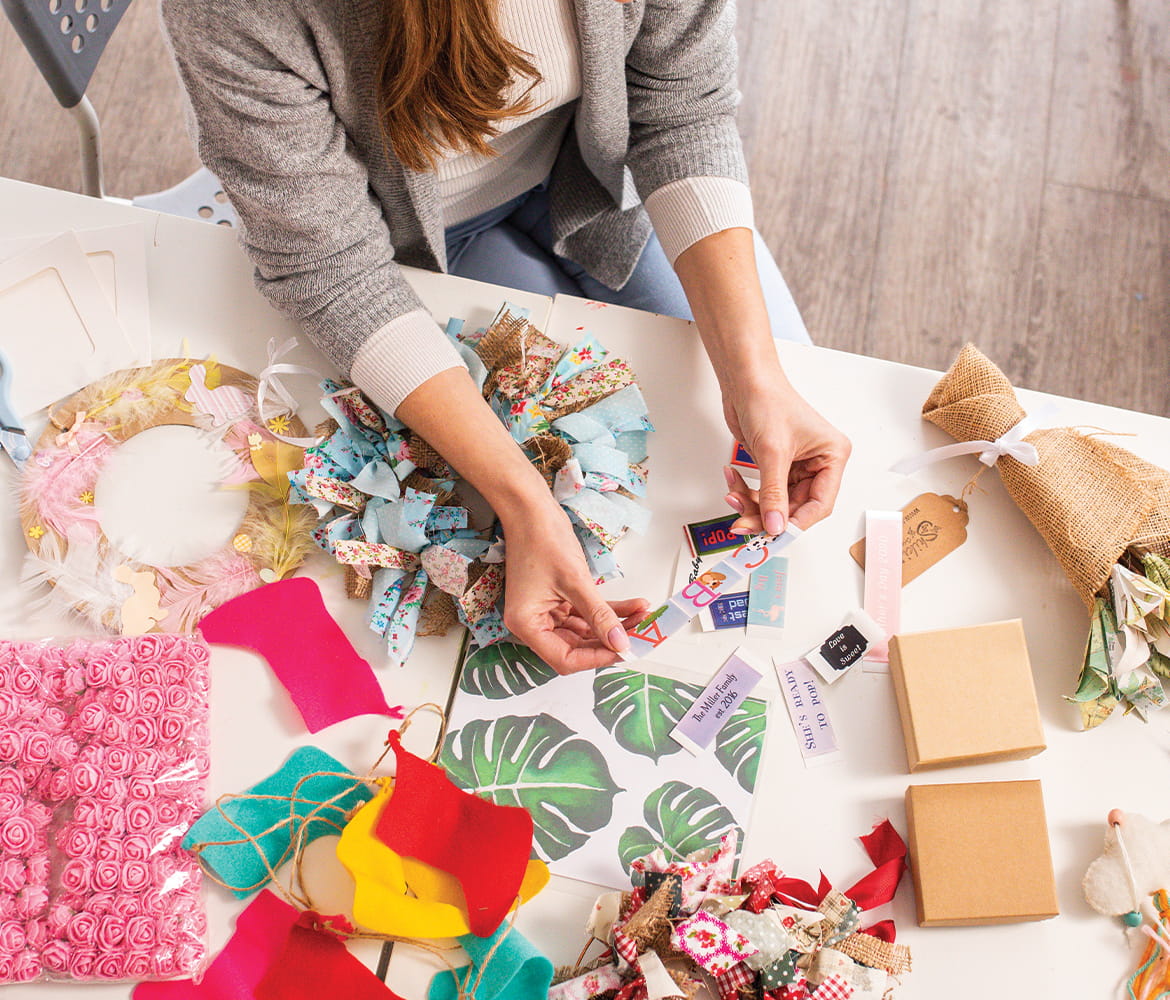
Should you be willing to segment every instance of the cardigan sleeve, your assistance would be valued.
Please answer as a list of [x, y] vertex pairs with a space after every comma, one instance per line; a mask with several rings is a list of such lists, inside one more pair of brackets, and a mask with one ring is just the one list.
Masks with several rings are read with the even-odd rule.
[[729, 0], [643, 0], [645, 7], [640, 27], [627, 54], [626, 72], [630, 133], [627, 161], [639, 193], [672, 260], [696, 240], [721, 228], [753, 225], [746, 166], [735, 115], [740, 96], [736, 80], [737, 57], [734, 34], [735, 4]]
[[[377, 402], [392, 410], [418, 384], [440, 371], [463, 364], [456, 351], [426, 311], [398, 267], [382, 207], [370, 189], [366, 169], [331, 104], [328, 85], [309, 30], [288, 7], [209, 0], [163, 0], [163, 16], [178, 69], [190, 101], [192, 129], [201, 161], [219, 178], [238, 215], [242, 245], [255, 267], [256, 285], [272, 303], [299, 322], [318, 347], [347, 375], [365, 342], [378, 333], [377, 363], [394, 370], [387, 383], [395, 389]], [[286, 18], [287, 23], [273, 26], [272, 17]]]

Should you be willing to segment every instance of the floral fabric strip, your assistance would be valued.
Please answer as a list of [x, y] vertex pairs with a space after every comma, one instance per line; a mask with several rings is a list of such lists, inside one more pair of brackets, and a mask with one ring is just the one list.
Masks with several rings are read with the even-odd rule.
[[704, 970], [714, 975], [725, 973], [749, 956], [757, 953], [757, 949], [742, 935], [714, 916], [704, 911], [700, 911], [676, 925], [671, 935], [671, 945], [688, 955]]

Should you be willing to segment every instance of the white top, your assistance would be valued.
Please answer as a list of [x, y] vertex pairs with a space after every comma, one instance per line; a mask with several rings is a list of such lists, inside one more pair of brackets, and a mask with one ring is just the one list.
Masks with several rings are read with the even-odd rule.
[[[445, 224], [449, 227], [486, 212], [535, 187], [549, 175], [572, 116], [573, 104], [581, 94], [581, 67], [577, 32], [571, 0], [503, 0], [500, 9], [501, 27], [506, 37], [526, 52], [543, 79], [532, 89], [533, 112], [501, 123], [501, 133], [489, 142], [499, 155], [493, 156], [453, 152], [436, 168]], [[434, 319], [425, 311], [417, 310], [391, 320], [367, 339], [355, 357], [350, 376], [380, 405], [392, 413], [412, 390], [439, 372], [463, 364], [453, 347], [435, 352]], [[751, 195], [746, 185], [727, 177], [684, 178], [665, 185], [646, 197], [646, 208], [670, 263], [698, 240], [723, 229], [753, 226]], [[514, 81], [511, 97], [519, 97], [528, 81]], [[413, 359], [404, 366], [402, 357]]]

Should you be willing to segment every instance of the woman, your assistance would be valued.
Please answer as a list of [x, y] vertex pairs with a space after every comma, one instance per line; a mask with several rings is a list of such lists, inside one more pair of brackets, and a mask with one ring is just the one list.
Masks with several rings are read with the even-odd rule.
[[483, 401], [453, 348], [397, 269], [398, 262], [550, 293], [563, 291], [694, 318], [720, 383], [728, 426], [760, 463], [762, 482], [757, 494], [729, 469], [727, 502], [740, 513], [740, 531], [782, 531], [789, 517], [805, 529], [831, 512], [850, 445], [794, 391], [778, 365], [772, 333], [808, 340], [774, 263], [753, 232], [745, 165], [734, 119], [736, 91], [732, 4], [721, 0], [305, 0], [163, 0], [164, 19], [191, 103], [199, 154], [230, 194], [263, 293], [303, 324], [320, 348], [372, 398], [426, 439], [491, 502], [507, 539], [506, 625], [560, 672], [609, 665], [629, 643], [622, 627], [646, 608], [642, 601], [604, 602], [593, 584], [569, 522], [540, 477]]

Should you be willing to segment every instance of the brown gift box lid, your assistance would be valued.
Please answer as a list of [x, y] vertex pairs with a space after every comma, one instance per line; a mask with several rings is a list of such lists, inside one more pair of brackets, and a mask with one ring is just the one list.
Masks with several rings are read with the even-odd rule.
[[950, 765], [1030, 757], [1046, 748], [1022, 625], [1019, 619], [975, 626], [895, 635], [889, 645], [890, 668], [898, 702], [910, 771]]
[[946, 926], [1005, 923], [1045, 919], [1059, 914], [1048, 834], [1040, 782], [1036, 780], [909, 786], [906, 797], [910, 856], [920, 926]]

